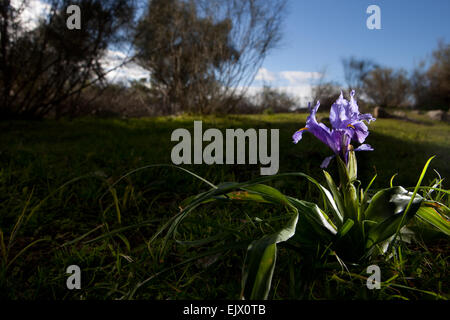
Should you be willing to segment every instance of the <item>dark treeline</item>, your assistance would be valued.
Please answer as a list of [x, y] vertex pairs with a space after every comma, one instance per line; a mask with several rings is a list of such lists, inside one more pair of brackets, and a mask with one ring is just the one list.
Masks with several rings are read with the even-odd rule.
[[[1, 33], [0, 52], [0, 113], [2, 118], [41, 118], [50, 114], [61, 115], [73, 115], [79, 108], [86, 88], [104, 79], [105, 74], [100, 62], [109, 45], [117, 45], [126, 40], [126, 34], [134, 14], [134, 8], [131, 2], [126, 0], [78, 1], [66, 0], [47, 1], [48, 14], [37, 22], [37, 26], [29, 27], [22, 14], [29, 8], [29, 1], [14, 1], [15, 5], [9, 0], [2, 0], [0, 7], [0, 27]], [[82, 28], [78, 30], [69, 30], [66, 26], [67, 15], [66, 8], [73, 3], [79, 5], [82, 13]]]
[[[354, 89], [358, 94], [358, 99], [362, 105], [370, 106], [410, 108], [429, 110], [440, 109], [448, 112], [450, 105], [450, 45], [441, 41], [433, 52], [430, 61], [422, 61], [409, 75], [405, 70], [382, 66], [371, 60], [352, 57], [342, 59], [347, 91]], [[322, 80], [313, 87], [313, 101], [320, 99], [322, 105], [329, 108], [342, 88], [339, 84]]]
[[[153, 0], [149, 1], [119, 0], [42, 0], [38, 3], [46, 4], [47, 12], [31, 29], [23, 18], [23, 13], [29, 9], [31, 3], [26, 0], [18, 1], [2, 0], [0, 7], [0, 30], [1, 34], [0, 53], [0, 118], [35, 118], [117, 113], [144, 114], [171, 114], [181, 112], [207, 113], [216, 112], [235, 112], [241, 107], [245, 89], [253, 79], [267, 53], [276, 46], [281, 37], [280, 30], [285, 4], [285, 0]], [[150, 80], [136, 81], [130, 86], [108, 83], [107, 75], [115, 70], [105, 68], [103, 60], [111, 52], [123, 53], [123, 60], [112, 69], [132, 62], [150, 72]], [[70, 29], [65, 25], [70, 15], [66, 10], [69, 5], [78, 5], [81, 13], [81, 29]]]
[[[299, 105], [297, 99], [268, 86], [250, 98], [246, 91], [267, 54], [281, 40], [281, 27], [285, 12], [286, 0], [154, 0], [147, 1], [129, 0], [42, 0], [38, 2], [47, 8], [46, 13], [31, 26], [23, 17], [31, 5], [29, 0], [1, 0], [0, 8], [0, 118], [37, 119], [47, 117], [70, 117], [95, 114], [103, 116], [114, 115], [137, 116], [174, 114], [182, 112], [197, 113], [226, 113], [289, 112]], [[419, 108], [448, 110], [450, 87], [450, 45], [440, 43], [433, 53], [431, 61], [421, 63], [412, 74], [378, 65], [371, 61], [352, 57], [342, 60], [348, 89], [358, 90], [358, 99], [364, 104], [386, 107], [413, 106]], [[107, 75], [126, 64], [138, 65], [149, 73], [151, 77], [126, 84], [110, 83]], [[312, 100], [320, 99], [323, 106], [330, 106], [343, 86], [326, 81], [324, 76], [313, 88]], [[81, 29], [70, 29], [65, 25], [70, 15], [66, 10], [71, 4], [80, 7]], [[111, 68], [105, 67], [105, 60], [110, 52], [120, 52], [121, 59]]]

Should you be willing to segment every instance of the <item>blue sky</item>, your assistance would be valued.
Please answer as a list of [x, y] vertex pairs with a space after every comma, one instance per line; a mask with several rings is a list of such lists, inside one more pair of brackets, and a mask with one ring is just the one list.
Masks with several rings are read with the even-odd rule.
[[[288, 6], [282, 32], [283, 38], [278, 47], [269, 53], [249, 91], [253, 93], [261, 89], [264, 84], [285, 91], [302, 99], [301, 103], [304, 107], [309, 99], [311, 85], [326, 67], [326, 80], [336, 81], [345, 87], [345, 83], [341, 59], [352, 56], [371, 59], [383, 66], [404, 69], [411, 71], [422, 59], [429, 58], [440, 38], [446, 43], [450, 43], [450, 0], [386, 0], [382, 1], [350, 0], [288, 0]], [[131, 79], [148, 78], [149, 73], [133, 63], [110, 72], [107, 77], [113, 81], [127, 81]], [[30, 0], [29, 5], [22, 18], [31, 28], [36, 25], [37, 18], [49, 8], [40, 0]], [[381, 30], [369, 30], [366, 26], [366, 20], [371, 15], [366, 13], [367, 6], [377, 4], [381, 10]], [[127, 53], [119, 51], [109, 50], [101, 63], [109, 70], [121, 63]], [[19, 0], [13, 0], [12, 3], [19, 3]]]
[[[280, 77], [280, 72], [286, 71], [319, 72], [326, 66], [327, 78], [345, 84], [341, 59], [345, 57], [353, 56], [372, 59], [380, 65], [411, 70], [423, 59], [430, 56], [439, 39], [443, 39], [447, 44], [450, 40], [450, 0], [397, 0], [375, 1], [353, 0], [308, 0], [289, 0], [287, 14], [283, 29], [283, 38], [279, 46], [268, 55], [263, 65], [263, 70], [267, 76], [265, 82], [275, 87], [279, 86], [283, 87], [290, 86], [289, 93], [294, 91], [296, 86], [300, 87], [309, 81], [304, 78], [286, 83], [286, 77]], [[367, 6], [377, 4], [381, 10], [381, 30], [369, 30], [366, 26], [366, 20], [371, 15], [366, 13]], [[263, 82], [257, 80], [253, 84], [256, 88]]]

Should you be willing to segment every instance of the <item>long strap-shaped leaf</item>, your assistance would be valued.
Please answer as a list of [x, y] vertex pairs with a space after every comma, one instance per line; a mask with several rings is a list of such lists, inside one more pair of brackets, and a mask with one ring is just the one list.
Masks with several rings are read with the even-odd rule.
[[432, 225], [437, 228], [445, 234], [450, 235], [450, 222], [448, 218], [444, 214], [440, 214], [437, 210], [441, 209], [441, 211], [448, 211], [448, 208], [441, 204], [436, 202], [425, 201], [422, 205], [416, 213], [416, 214], [420, 219], [424, 220]]
[[[285, 173], [276, 175], [259, 177], [249, 181], [239, 183], [233, 182], [223, 183], [214, 187], [207, 191], [197, 195], [197, 196], [188, 198], [188, 200], [183, 202], [184, 206], [178, 214], [173, 217], [156, 232], [150, 240], [150, 243], [160, 235], [164, 230], [168, 230], [164, 238], [160, 254], [163, 256], [169, 237], [175, 233], [179, 225], [185, 217], [197, 207], [202, 204], [227, 193], [233, 190], [242, 189], [268, 181], [290, 176], [299, 176], [305, 178], [317, 186], [322, 193], [324, 193], [324, 188], [314, 179], [308, 175], [300, 172], [295, 172], [293, 173]], [[330, 195], [325, 195], [326, 199], [330, 199]], [[192, 174], [192, 173], [184, 169], [187, 173]], [[286, 201], [285, 204], [290, 202]]]
[[275, 266], [277, 250], [276, 241], [272, 236], [267, 236], [253, 242], [248, 248], [248, 249], [244, 265], [242, 283], [243, 290], [241, 298], [255, 300], [267, 299], [270, 290], [273, 273]]
[[[335, 219], [338, 224], [338, 225], [342, 225], [344, 220], [344, 219], [343, 215], [345, 211], [345, 209], [341, 192], [338, 189], [332, 178], [328, 172], [324, 171], [323, 171], [327, 184], [332, 194], [333, 195], [327, 196], [329, 201], [332, 205], [336, 219]], [[322, 188], [326, 190], [326, 189], [322, 187]]]
[[[276, 202], [284, 204], [288, 201], [288, 207], [292, 209], [294, 213], [293, 217], [289, 221], [282, 229], [277, 232], [259, 239], [255, 241], [249, 246], [243, 272], [243, 285], [242, 298], [247, 299], [267, 299], [270, 288], [276, 260], [277, 248], [277, 244], [288, 240], [295, 234], [300, 213], [304, 214], [306, 219], [312, 222], [312, 224], [322, 228], [327, 231], [325, 235], [331, 235], [336, 234], [337, 229], [329, 217], [315, 204], [285, 196], [275, 189], [265, 185], [255, 185], [244, 189], [261, 195], [266, 199], [272, 199], [274, 203]], [[245, 194], [241, 199], [245, 200]]]
[[318, 226], [322, 232], [319, 231], [318, 234], [323, 236], [336, 235], [338, 230], [336, 226], [326, 213], [319, 208], [316, 204], [306, 201], [297, 199], [292, 197], [288, 197], [290, 201], [305, 218], [307, 220], [311, 223], [311, 226]]
[[[197, 207], [213, 198], [216, 198], [226, 194], [233, 190], [239, 189], [249, 191], [263, 196], [264, 200], [276, 203], [280, 203], [290, 208], [294, 213], [294, 215], [286, 226], [278, 232], [255, 241], [249, 246], [244, 269], [243, 294], [243, 298], [248, 299], [266, 299], [270, 288], [272, 276], [276, 258], [276, 244], [287, 240], [295, 234], [296, 226], [298, 219], [298, 209], [286, 197], [277, 190], [271, 187], [259, 184], [260, 183], [287, 176], [300, 176], [307, 179], [318, 187], [328, 200], [332, 199], [331, 193], [322, 186], [313, 178], [303, 173], [286, 173], [277, 175], [262, 177], [257, 178], [253, 180], [241, 183], [224, 183], [196, 196], [191, 198], [183, 203], [185, 205], [177, 215], [172, 218], [156, 232], [150, 241], [150, 243], [165, 230], [168, 229], [162, 245], [160, 255], [164, 253], [169, 237], [175, 233], [178, 226], [185, 217]], [[336, 205], [333, 201], [333, 208], [337, 209]], [[321, 213], [319, 219], [325, 218]], [[327, 222], [332, 224], [328, 217]], [[335, 229], [334, 225], [330, 228]]]
[[294, 213], [288, 223], [279, 231], [270, 235], [265, 236], [260, 239], [253, 241], [248, 248], [247, 254], [245, 259], [242, 282], [243, 290], [241, 295], [243, 299], [267, 299], [270, 288], [276, 260], [277, 249], [276, 245], [289, 239], [294, 235], [298, 219], [298, 210], [290, 204], [287, 198], [277, 190], [271, 187], [264, 185], [256, 185], [254, 186], [246, 187], [246, 190], [260, 194], [267, 198], [273, 199], [274, 203], [278, 202], [287, 205]]

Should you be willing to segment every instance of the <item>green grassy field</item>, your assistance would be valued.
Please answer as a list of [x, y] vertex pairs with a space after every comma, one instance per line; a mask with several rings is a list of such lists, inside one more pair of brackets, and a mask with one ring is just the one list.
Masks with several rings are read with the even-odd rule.
[[[170, 163], [171, 148], [177, 143], [170, 141], [172, 131], [179, 127], [193, 131], [193, 120], [203, 120], [203, 129], [250, 128], [280, 128], [280, 173], [301, 171], [323, 180], [319, 164], [331, 151], [308, 133], [298, 145], [292, 143], [291, 135], [305, 124], [306, 114], [280, 114], [199, 118], [188, 116], [141, 119], [89, 119], [31, 122], [0, 122], [0, 224], [3, 247], [0, 274], [0, 298], [7, 299], [113, 299], [128, 298], [151, 299], [235, 299], [239, 297], [244, 247], [231, 248], [238, 239], [241, 243], [272, 230], [283, 217], [276, 208], [257, 206], [207, 206], [198, 210], [187, 219], [176, 237], [187, 242], [207, 238], [224, 231], [230, 231], [227, 239], [201, 246], [197, 243], [184, 244], [171, 241], [169, 255], [162, 261], [158, 256], [160, 239], [148, 246], [148, 241], [162, 223], [178, 212], [182, 200], [207, 189], [203, 182], [181, 171], [171, 168], [148, 168], [129, 175], [111, 188], [114, 183], [128, 172], [151, 164]], [[304, 270], [301, 258], [280, 250], [270, 299], [422, 299], [449, 298], [449, 281], [448, 266], [449, 241], [445, 238], [436, 237], [426, 243], [415, 243], [401, 248], [403, 253], [383, 264], [383, 280], [392, 279], [382, 290], [367, 290], [365, 283], [366, 272], [359, 266], [354, 266], [349, 272], [323, 265], [311, 270]], [[413, 188], [425, 163], [430, 156], [437, 155], [430, 166], [444, 178], [450, 177], [450, 124], [427, 121], [419, 117], [420, 123], [381, 118], [369, 125], [371, 132], [366, 142], [375, 147], [375, 152], [358, 152], [358, 175], [363, 187], [377, 174], [373, 189], [387, 187], [392, 176], [397, 173], [395, 184]], [[259, 165], [189, 165], [184, 167], [215, 183], [227, 181], [243, 181], [259, 176]], [[277, 180], [271, 184], [287, 194], [307, 200], [317, 199], [318, 195], [306, 182], [297, 178]], [[82, 272], [82, 290], [66, 289], [66, 267], [72, 264], [80, 265]], [[205, 251], [230, 245], [227, 251], [202, 257]], [[427, 185], [437, 174], [429, 169], [424, 181]], [[146, 279], [150, 280], [136, 290], [136, 284]], [[331, 162], [330, 171], [335, 174], [335, 163]], [[446, 179], [443, 186], [449, 188]]]

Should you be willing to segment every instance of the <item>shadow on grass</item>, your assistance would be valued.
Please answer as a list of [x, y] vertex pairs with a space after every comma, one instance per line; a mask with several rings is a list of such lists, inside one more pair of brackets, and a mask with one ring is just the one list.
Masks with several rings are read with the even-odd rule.
[[[0, 227], [7, 233], [22, 210], [33, 188], [30, 208], [69, 180], [96, 171], [102, 178], [81, 180], [59, 192], [44, 205], [21, 231], [20, 240], [51, 235], [56, 246], [73, 239], [106, 222], [114, 226], [116, 215], [112, 194], [107, 193], [102, 204], [98, 201], [111, 184], [127, 172], [149, 164], [170, 163], [171, 148], [177, 143], [169, 141], [172, 131], [181, 127], [193, 131], [194, 117], [170, 117], [157, 119], [117, 120], [78, 119], [74, 121], [0, 122], [0, 170]], [[379, 121], [375, 126], [367, 140], [376, 151], [358, 153], [359, 176], [364, 188], [375, 173], [379, 174], [372, 188], [386, 188], [393, 173], [398, 173], [395, 183], [406, 187], [414, 186], [427, 159], [436, 154], [431, 166], [444, 177], [449, 177], [450, 147], [446, 141], [450, 128], [440, 125], [406, 124], [397, 120]], [[178, 206], [183, 199], [204, 190], [208, 185], [176, 169], [160, 168], [139, 171], [123, 180], [116, 187], [124, 225], [130, 225], [152, 218], [169, 218], [179, 211]], [[323, 182], [320, 162], [332, 152], [311, 134], [305, 134], [300, 144], [294, 145], [290, 136], [305, 122], [306, 115], [279, 115], [273, 116], [233, 116], [225, 118], [208, 117], [204, 119], [204, 130], [213, 127], [223, 130], [227, 128], [280, 128], [280, 173], [302, 171]], [[52, 255], [47, 247], [34, 248], [20, 263], [25, 273], [12, 277], [8, 288], [15, 288], [14, 281], [22, 282], [12, 294], [19, 294], [36, 272], [32, 266], [40, 264], [43, 281], [29, 282], [38, 287], [40, 283], [46, 284], [48, 292], [60, 286], [48, 284], [48, 279], [59, 278], [55, 276], [64, 271], [64, 266], [74, 263], [71, 251], [62, 257]], [[184, 167], [216, 183], [227, 181], [244, 181], [259, 176], [259, 165], [189, 165]], [[273, 185], [290, 195], [313, 201], [317, 194], [304, 179], [291, 178], [274, 181]], [[239, 291], [240, 269], [223, 268], [220, 264], [210, 268], [211, 278], [221, 273], [221, 279], [233, 279], [225, 282], [221, 292], [231, 295]], [[108, 265], [111, 253], [99, 246], [95, 247], [85, 246], [80, 255], [89, 258], [86, 264], [93, 267], [94, 276], [99, 265]], [[151, 237], [157, 226], [153, 226], [144, 232], [127, 234], [133, 245], [139, 245]], [[139, 262], [149, 271], [160, 268], [159, 262], [150, 258], [139, 251], [143, 256]], [[228, 215], [216, 208], [220, 214], [213, 215], [207, 210], [197, 212], [200, 221], [222, 217], [226, 220]], [[27, 289], [31, 293], [45, 297], [48, 293], [39, 287], [35, 292]], [[424, 184], [434, 178], [434, 172], [429, 169]], [[394, 130], [408, 125], [405, 136]], [[231, 265], [240, 266], [242, 254], [237, 257]], [[335, 162], [331, 162], [329, 169], [335, 177]], [[204, 236], [204, 227], [192, 234]], [[157, 286], [154, 291], [167, 291], [166, 285], [160, 290]], [[413, 140], [423, 134], [424, 141]], [[250, 213], [261, 214], [257, 207]], [[435, 129], [443, 127], [442, 136]], [[194, 288], [204, 288], [204, 281]], [[110, 279], [109, 273], [99, 279]], [[68, 292], [63, 285], [62, 294]], [[129, 200], [125, 205], [126, 192]], [[19, 242], [18, 250], [24, 246]], [[74, 247], [75, 253], [81, 248]], [[139, 264], [129, 265], [138, 268]]]
[[[0, 164], [29, 170], [30, 179], [39, 177], [44, 180], [54, 179], [56, 183], [94, 171], [99, 170], [112, 179], [117, 178], [129, 171], [145, 165], [159, 163], [171, 163], [170, 155], [172, 147], [177, 143], [170, 140], [172, 131], [178, 128], [187, 128], [193, 136], [193, 122], [196, 117], [168, 117], [164, 118], [128, 120], [107, 120], [85, 119], [70, 121], [14, 122], [0, 123], [0, 130], [7, 133], [0, 138]], [[364, 187], [374, 175], [378, 175], [373, 187], [378, 188], [387, 186], [392, 175], [399, 173], [394, 182], [406, 186], [414, 186], [427, 159], [436, 154], [424, 182], [426, 183], [437, 175], [430, 169], [436, 169], [444, 179], [450, 175], [450, 146], [433, 142], [434, 136], [425, 141], [412, 141], [411, 136], [404, 139], [395, 136], [395, 132], [387, 134], [375, 127], [365, 141], [376, 149], [372, 152], [357, 152], [359, 170], [358, 175]], [[262, 116], [251, 116], [207, 117], [203, 120], [203, 131], [214, 126], [225, 133], [225, 128], [280, 128], [280, 172], [301, 171], [321, 179], [322, 175], [319, 165], [325, 157], [331, 155], [331, 151], [311, 134], [303, 134], [303, 140], [296, 145], [292, 143], [291, 135], [304, 123], [304, 115], [292, 120], [292, 117], [283, 115], [278, 117]], [[216, 183], [233, 180], [243, 181], [259, 175], [259, 165], [211, 165], [185, 165], [182, 166]], [[176, 183], [165, 187], [188, 191], [192, 186], [189, 179], [184, 175], [170, 169], [160, 169], [174, 173], [162, 176], [160, 170], [148, 170], [145, 174], [154, 181], [166, 178]], [[429, 130], [430, 125], [410, 124], [411, 134], [419, 135]], [[401, 120], [390, 120], [389, 126], [395, 127], [405, 125]], [[336, 164], [333, 160], [327, 170], [334, 171]], [[441, 134], [450, 136], [450, 128]], [[182, 180], [186, 180], [187, 184], [183, 186]]]

